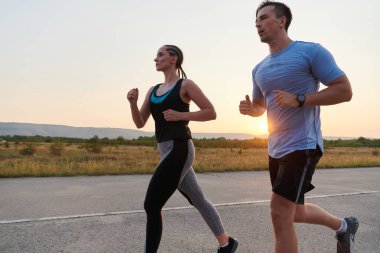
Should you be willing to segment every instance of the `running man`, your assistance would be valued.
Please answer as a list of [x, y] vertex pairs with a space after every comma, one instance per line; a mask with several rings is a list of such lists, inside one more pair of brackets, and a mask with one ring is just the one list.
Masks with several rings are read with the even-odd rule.
[[[332, 105], [350, 101], [352, 96], [351, 85], [346, 75], [336, 64], [332, 55], [319, 44], [310, 42], [294, 41], [288, 37], [287, 31], [292, 19], [291, 11], [285, 4], [273, 1], [264, 1], [258, 7], [256, 13], [256, 26], [261, 42], [268, 44], [270, 54], [259, 63], [253, 70], [253, 95], [252, 102], [248, 95], [240, 103], [239, 109], [241, 114], [256, 117], [261, 116], [267, 110], [269, 130], [268, 147], [270, 176], [272, 187], [272, 195], [270, 205], [271, 216], [275, 238], [275, 253], [284, 252], [288, 253], [297, 252], [297, 238], [294, 223], [306, 223], [326, 226], [336, 231], [337, 253], [350, 252], [359, 223], [355, 217], [351, 216], [341, 219], [329, 213], [317, 205], [305, 203], [304, 194], [314, 188], [311, 182], [317, 164], [323, 153], [323, 143], [320, 118], [320, 106]], [[320, 82], [327, 86], [325, 90], [318, 91]]]

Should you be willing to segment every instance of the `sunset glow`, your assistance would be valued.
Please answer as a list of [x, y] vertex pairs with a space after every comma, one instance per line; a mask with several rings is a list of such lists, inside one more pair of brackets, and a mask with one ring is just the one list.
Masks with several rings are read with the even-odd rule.
[[[137, 105], [141, 105], [150, 87], [163, 81], [163, 73], [157, 72], [153, 59], [161, 45], [172, 44], [179, 46], [184, 53], [183, 68], [189, 78], [198, 84], [217, 110], [217, 119], [212, 122], [196, 122], [191, 124], [191, 132], [240, 133], [263, 135], [268, 133], [266, 117], [253, 118], [240, 114], [237, 107], [246, 94], [252, 94], [252, 69], [269, 54], [268, 45], [260, 41], [255, 25], [255, 11], [260, 1], [241, 0], [237, 3], [233, 1], [169, 1], [165, 0], [153, 1], [142, 4], [138, 1], [7, 1], [0, 1], [0, 56], [0, 85], [2, 97], [0, 101], [0, 121], [64, 125], [84, 127], [101, 127], [137, 129], [132, 120], [126, 96], [128, 90], [138, 87], [140, 94]], [[380, 7], [380, 0], [369, 0], [360, 6], [360, 22], [347, 22], [358, 15], [358, 3], [354, 1], [312, 1], [286, 0], [294, 16], [289, 32], [291, 40], [317, 42], [329, 50], [340, 68], [347, 74], [352, 86], [353, 98], [350, 102], [332, 106], [321, 106], [322, 131], [324, 136], [363, 137], [380, 138], [380, 115], [377, 111], [380, 101], [377, 97], [380, 92], [378, 64], [380, 34], [377, 27], [377, 11]], [[151, 117], [142, 131], [154, 131], [154, 123]], [[192, 15], [183, 15], [178, 20], [172, 17], [185, 10]]]
[[264, 135], [268, 134], [268, 129], [267, 118], [265, 117], [260, 117], [253, 126], [253, 130], [254, 134], [260, 135]]

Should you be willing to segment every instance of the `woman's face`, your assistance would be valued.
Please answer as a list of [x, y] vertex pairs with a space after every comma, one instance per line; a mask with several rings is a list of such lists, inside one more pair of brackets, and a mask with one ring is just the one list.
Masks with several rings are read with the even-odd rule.
[[156, 58], [154, 60], [156, 64], [156, 70], [159, 71], [163, 71], [175, 66], [177, 58], [176, 56], [171, 56], [167, 50], [166, 47], [163, 46], [158, 50]]

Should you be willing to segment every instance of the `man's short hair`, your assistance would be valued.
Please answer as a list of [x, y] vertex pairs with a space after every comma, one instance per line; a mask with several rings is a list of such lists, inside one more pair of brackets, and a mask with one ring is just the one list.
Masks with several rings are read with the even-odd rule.
[[262, 8], [263, 8], [267, 6], [274, 6], [276, 18], [281, 18], [279, 17], [285, 16], [286, 17], [285, 30], [288, 31], [288, 27], [289, 27], [292, 20], [292, 15], [291, 11], [289, 7], [283, 3], [269, 0], [265, 0], [267, 1], [263, 1], [258, 7], [256, 11], [256, 18], [258, 13]]

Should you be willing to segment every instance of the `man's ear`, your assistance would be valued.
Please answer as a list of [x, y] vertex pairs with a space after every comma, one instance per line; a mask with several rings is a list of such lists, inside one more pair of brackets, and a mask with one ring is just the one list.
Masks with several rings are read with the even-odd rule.
[[282, 28], [285, 27], [286, 22], [287, 20], [285, 16], [281, 16], [283, 17], [280, 17], [280, 24]]

